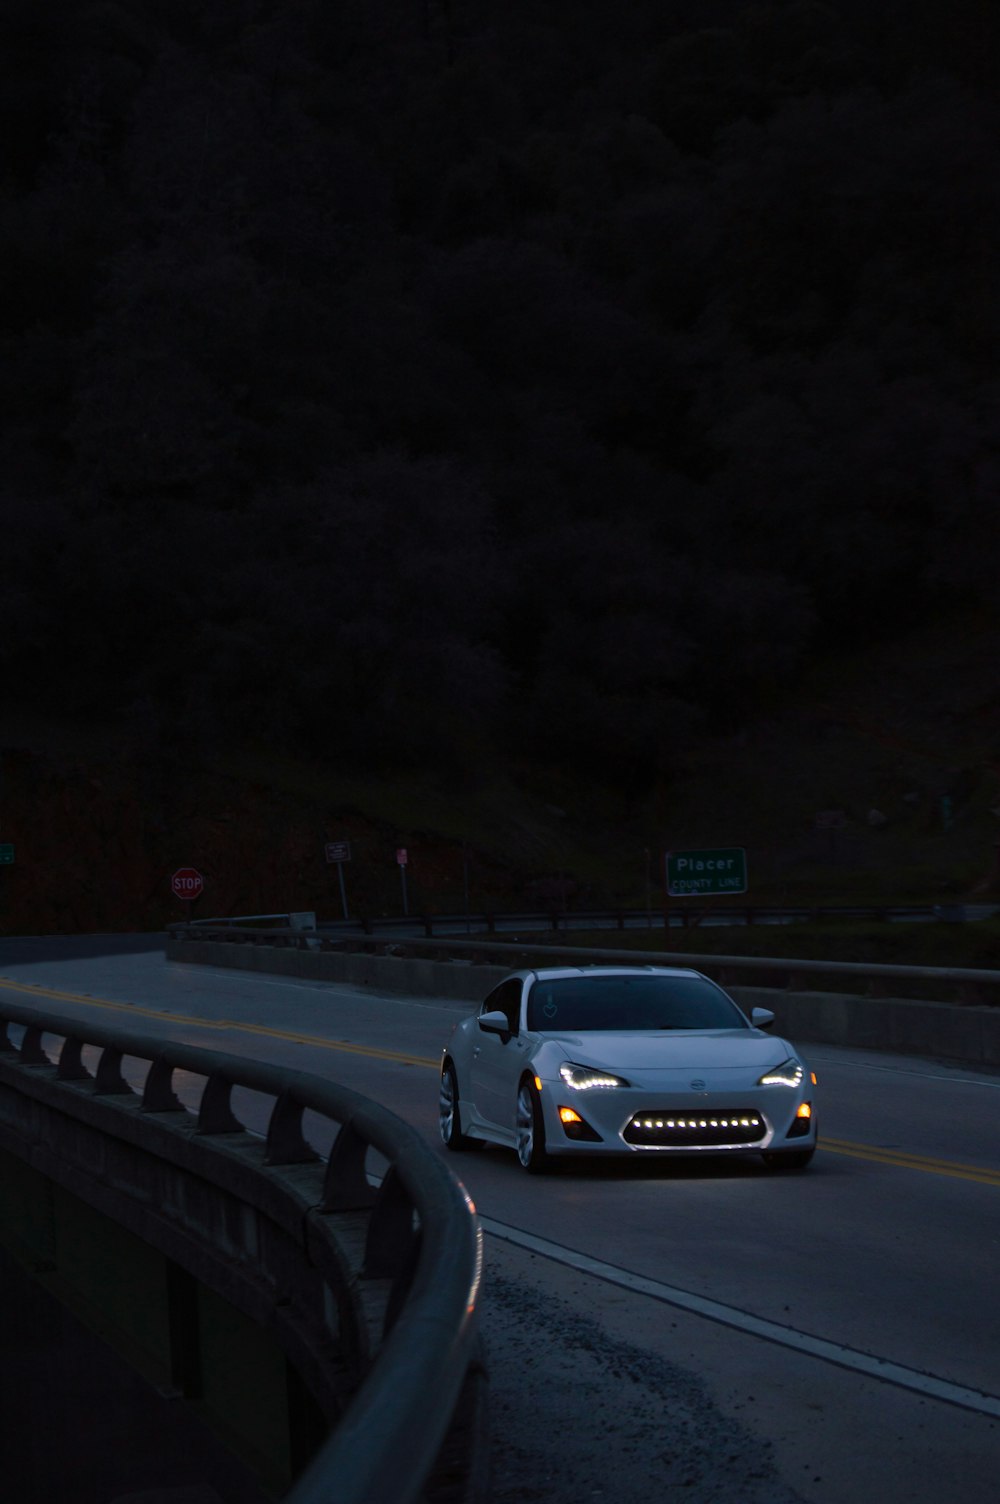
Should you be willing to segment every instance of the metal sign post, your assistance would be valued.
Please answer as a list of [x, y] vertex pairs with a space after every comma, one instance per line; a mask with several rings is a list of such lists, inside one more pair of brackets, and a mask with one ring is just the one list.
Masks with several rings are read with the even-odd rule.
[[408, 854], [406, 848], [397, 848], [396, 855], [397, 864], [399, 865], [402, 887], [403, 912], [408, 918], [408, 898], [407, 893], [406, 870], [408, 859]]
[[463, 841], [463, 892], [466, 923], [466, 932], [471, 934], [470, 902], [469, 891], [469, 860], [468, 843]]
[[343, 866], [344, 862], [351, 860], [351, 850], [349, 841], [326, 842], [325, 849], [326, 862], [337, 866], [343, 913], [344, 920], [349, 918], [348, 906]]
[[831, 862], [836, 862], [838, 853], [837, 832], [845, 827], [847, 822], [845, 812], [840, 809], [829, 809], [816, 812], [815, 825], [817, 830], [826, 830], [828, 839], [828, 854]]

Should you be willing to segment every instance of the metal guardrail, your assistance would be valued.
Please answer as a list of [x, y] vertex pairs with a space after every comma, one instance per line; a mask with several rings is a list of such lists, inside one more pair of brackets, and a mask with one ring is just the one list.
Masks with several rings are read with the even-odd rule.
[[[663, 908], [584, 910], [553, 909], [527, 912], [486, 912], [365, 916], [354, 919], [319, 920], [319, 931], [374, 934], [420, 929], [429, 937], [472, 930], [491, 934], [519, 927], [562, 931], [598, 928], [625, 929], [648, 928], [715, 926], [724, 924], [755, 925], [835, 922], [840, 920], [968, 922], [1000, 911], [1000, 905], [953, 902], [938, 904], [777, 905], [717, 903], [702, 906], [688, 898], [671, 901], [666, 915]], [[280, 913], [207, 918], [187, 921], [202, 927], [221, 925], [236, 927], [263, 920], [289, 920], [287, 912]]]
[[917, 966], [904, 964], [847, 962], [789, 958], [679, 953], [608, 948], [596, 946], [579, 947], [521, 940], [465, 939], [453, 936], [397, 938], [357, 935], [347, 937], [322, 930], [309, 933], [287, 929], [235, 931], [224, 926], [214, 927], [174, 924], [168, 930], [177, 939], [263, 944], [327, 950], [352, 949], [410, 951], [443, 959], [454, 957], [484, 960], [494, 957], [510, 963], [512, 969], [530, 957], [543, 958], [547, 963], [592, 964], [599, 962], [696, 968], [724, 983], [734, 984], [744, 978], [779, 977], [787, 988], [802, 988], [806, 981], [821, 978], [862, 983], [870, 996], [888, 996], [890, 982], [910, 982], [949, 994], [948, 999], [967, 1004], [1000, 1003], [1000, 970]]
[[[186, 1113], [171, 1084], [176, 1070], [204, 1078], [192, 1141], [200, 1146], [244, 1126], [234, 1117], [230, 1099], [233, 1087], [246, 1087], [273, 1100], [258, 1175], [271, 1166], [315, 1164], [319, 1157], [303, 1136], [303, 1112], [316, 1112], [338, 1128], [320, 1180], [320, 1197], [302, 1221], [323, 1234], [323, 1215], [363, 1209], [367, 1220], [361, 1278], [391, 1280], [384, 1336], [369, 1370], [331, 1434], [284, 1498], [288, 1504], [415, 1504], [422, 1499], [457, 1410], [469, 1407], [468, 1377], [479, 1390], [474, 1423], [465, 1418], [465, 1474], [484, 1475], [484, 1382], [481, 1378], [476, 1310], [482, 1263], [482, 1239], [475, 1211], [463, 1189], [414, 1129], [383, 1107], [346, 1088], [310, 1074], [5, 1001], [0, 1006], [0, 1060], [25, 1066], [33, 1080], [45, 1079], [93, 1105], [106, 1095], [133, 1094], [122, 1073], [123, 1058], [148, 1063], [138, 1110], [158, 1114]], [[370, 1183], [364, 1165], [369, 1149], [383, 1157], [389, 1166], [378, 1189]], [[453, 1477], [446, 1497], [481, 1497], [481, 1482], [456, 1491]], [[93, 1077], [85, 1066], [82, 1052], [90, 1045], [100, 1051]], [[19, 1046], [8, 1035], [11, 1024], [24, 1026]], [[44, 1036], [55, 1036], [57, 1043], [43, 1049]]]
[[688, 898], [670, 900], [669, 909], [546, 910], [520, 913], [493, 912], [367, 917], [354, 921], [320, 921], [319, 929], [346, 930], [360, 927], [366, 934], [421, 925], [428, 937], [438, 933], [452, 933], [468, 924], [490, 933], [516, 926], [561, 930], [597, 928], [696, 927], [708, 920], [712, 925], [731, 924], [742, 925], [834, 922], [838, 920], [870, 920], [884, 922], [929, 921], [963, 922], [995, 909], [996, 905], [936, 904], [781, 905], [723, 904], [698, 905]]

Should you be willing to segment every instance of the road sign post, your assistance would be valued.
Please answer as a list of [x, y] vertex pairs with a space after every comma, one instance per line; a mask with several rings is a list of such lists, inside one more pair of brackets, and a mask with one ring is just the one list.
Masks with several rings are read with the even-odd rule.
[[667, 851], [665, 857], [667, 894], [672, 897], [701, 897], [743, 893], [747, 891], [747, 865], [745, 847], [730, 847]]
[[408, 901], [406, 875], [406, 869], [408, 861], [408, 853], [406, 848], [397, 848], [396, 857], [401, 876], [403, 908], [404, 916], [408, 916]]
[[336, 864], [337, 867], [344, 920], [349, 918], [348, 906], [343, 866], [345, 862], [351, 860], [351, 849], [349, 841], [336, 841], [325, 843], [325, 856], [328, 864]]
[[827, 809], [816, 812], [815, 821], [816, 830], [823, 830], [827, 831], [828, 847], [828, 852], [831, 862], [836, 861], [838, 853], [838, 841], [837, 832], [845, 827], [847, 822], [845, 812], [841, 809]]
[[0, 843], [0, 867], [11, 866], [14, 864], [15, 849], [13, 843]]

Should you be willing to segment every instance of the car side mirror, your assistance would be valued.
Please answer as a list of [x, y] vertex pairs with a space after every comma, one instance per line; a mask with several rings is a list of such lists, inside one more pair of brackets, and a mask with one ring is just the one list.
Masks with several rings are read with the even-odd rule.
[[753, 1007], [751, 1014], [751, 1022], [753, 1027], [764, 1030], [771, 1028], [775, 1021], [775, 1015], [771, 1010], [759, 1007]]
[[497, 1010], [480, 1015], [478, 1022], [481, 1030], [502, 1035], [510, 1035], [510, 1029], [509, 1020], [503, 1011]]

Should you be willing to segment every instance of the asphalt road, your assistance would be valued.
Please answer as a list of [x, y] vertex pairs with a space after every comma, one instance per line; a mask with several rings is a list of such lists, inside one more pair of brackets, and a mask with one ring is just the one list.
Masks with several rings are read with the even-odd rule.
[[[487, 1231], [487, 1277], [483, 1308], [493, 1388], [495, 1500], [608, 1500], [629, 1504], [671, 1491], [702, 1504], [844, 1504], [874, 1496], [917, 1504], [960, 1496], [965, 1504], [995, 1504], [1000, 1472], [1000, 1078], [932, 1061], [816, 1046], [807, 1053], [820, 1078], [820, 1152], [806, 1174], [773, 1176], [755, 1162], [687, 1165], [658, 1159], [570, 1166], [540, 1180], [526, 1177], [508, 1152], [493, 1149], [449, 1158], [475, 1200]], [[98, 1010], [127, 1024], [332, 1076], [385, 1103], [437, 1143], [437, 1066], [442, 1045], [464, 1005], [374, 995], [364, 990], [164, 962], [158, 937], [80, 937], [63, 941], [0, 940], [0, 981], [23, 1004], [28, 986], [61, 1012]], [[248, 1095], [241, 1107], [250, 1128], [259, 1109]]]

